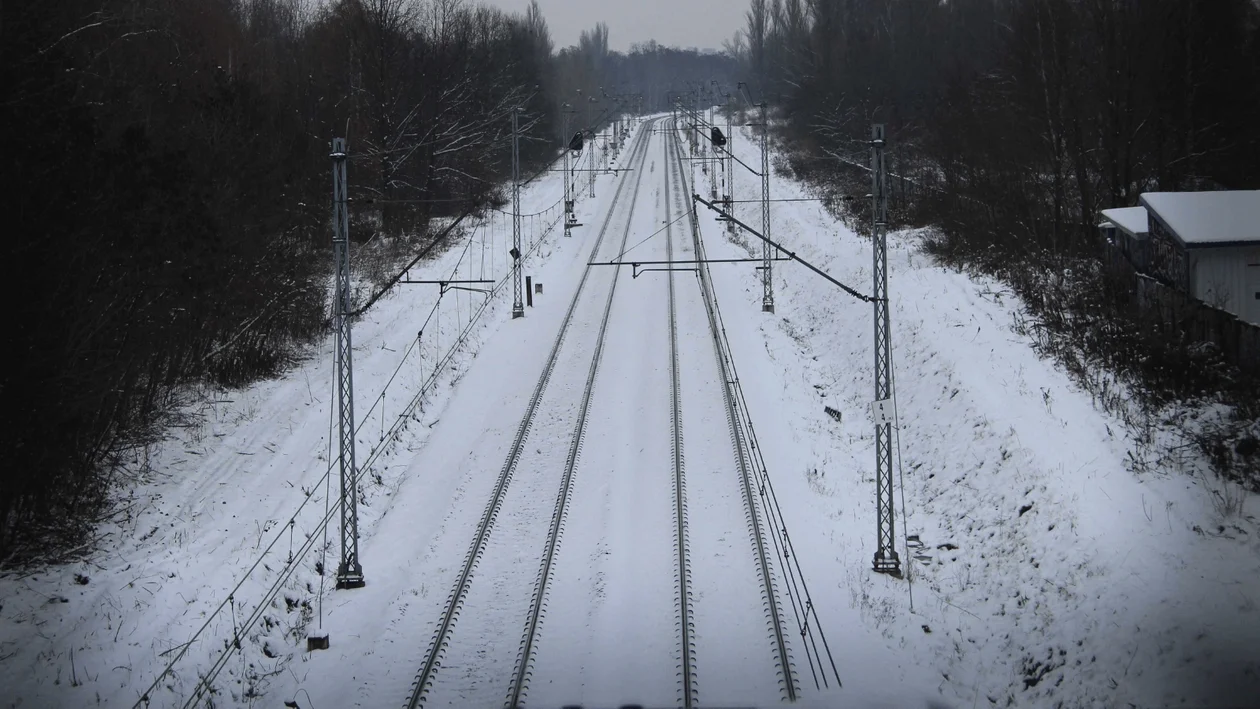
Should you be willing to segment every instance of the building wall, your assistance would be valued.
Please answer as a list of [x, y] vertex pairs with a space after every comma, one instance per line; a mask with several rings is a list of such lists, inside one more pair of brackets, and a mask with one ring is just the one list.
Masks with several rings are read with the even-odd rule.
[[1190, 263], [1190, 283], [1189, 294], [1207, 304], [1231, 313], [1245, 321], [1260, 325], [1260, 301], [1256, 298], [1260, 289], [1260, 245], [1259, 246], [1195, 249], [1188, 252]]
[[1186, 251], [1176, 239], [1158, 219], [1151, 219], [1151, 226], [1149, 252], [1149, 274], [1168, 285], [1187, 293], [1193, 295], [1189, 282], [1190, 270]]
[[1128, 232], [1109, 221], [1104, 221], [1099, 227], [1103, 244], [1111, 248], [1116, 256], [1127, 261], [1140, 273], [1149, 273], [1149, 234], [1144, 233], [1139, 236]]
[[1141, 236], [1131, 235], [1121, 231], [1120, 233], [1123, 239], [1123, 247], [1126, 256], [1139, 272], [1145, 273], [1149, 272], [1149, 244], [1150, 240], [1148, 236]]

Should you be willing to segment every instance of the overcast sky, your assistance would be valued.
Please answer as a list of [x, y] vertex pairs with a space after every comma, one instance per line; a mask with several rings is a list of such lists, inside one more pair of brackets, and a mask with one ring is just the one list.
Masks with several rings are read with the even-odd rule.
[[[609, 25], [609, 42], [612, 49], [624, 52], [634, 43], [655, 39], [658, 43], [669, 46], [721, 49], [723, 40], [730, 39], [736, 30], [742, 26], [747, 0], [539, 0], [557, 49], [576, 44], [581, 31], [603, 21]], [[475, 0], [513, 12], [523, 12], [530, 0]]]

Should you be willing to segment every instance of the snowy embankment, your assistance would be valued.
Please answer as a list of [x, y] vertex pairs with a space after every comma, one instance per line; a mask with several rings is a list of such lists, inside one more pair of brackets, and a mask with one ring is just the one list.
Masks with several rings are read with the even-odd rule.
[[[1091, 405], [1091, 398], [1011, 328], [1021, 304], [999, 284], [941, 268], [920, 252], [920, 234], [904, 231], [890, 236], [890, 291], [906, 514], [904, 524], [898, 497], [898, 540], [917, 534], [923, 548], [900, 548], [914, 586], [870, 572], [875, 537], [873, 426], [866, 411], [873, 394], [872, 309], [792, 263], [775, 263], [777, 317], [757, 316], [761, 284], [749, 266], [714, 268], [719, 295], [728, 309], [740, 304], [748, 317], [728, 318], [731, 338], [762, 440], [805, 567], [818, 606], [849, 690], [873, 700], [928, 667], [941, 697], [954, 706], [1250, 706], [1260, 694], [1260, 530], [1251, 504], [1239, 515], [1223, 516], [1196, 460], [1186, 459], [1183, 468], [1133, 473], [1128, 464], [1135, 433]], [[835, 221], [816, 203], [777, 203], [772, 206], [774, 238], [858, 291], [871, 291], [870, 243]], [[772, 181], [772, 198], [809, 198], [808, 189], [787, 179]], [[713, 257], [747, 254], [727, 239], [709, 237]], [[756, 194], [755, 178], [736, 169], [739, 195]], [[756, 155], [745, 133], [735, 149], [746, 162]], [[739, 216], [757, 226], [756, 205], [738, 205]], [[825, 404], [842, 412], [841, 423], [823, 413]], [[706, 235], [720, 234], [719, 223], [708, 221]]]
[[[236, 391], [213, 392], [180, 414], [183, 422], [128, 467], [137, 480], [122, 491], [117, 512], [97, 529], [97, 551], [81, 562], [0, 576], [0, 702], [5, 706], [132, 706], [169, 665], [150, 698], [154, 706], [180, 705], [222, 657], [214, 683], [216, 705], [244, 705], [266, 693], [294, 659], [302, 657], [308, 632], [317, 632], [333, 598], [333, 578], [339, 558], [336, 457], [331, 336], [285, 376]], [[500, 288], [493, 298], [468, 290], [440, 290], [438, 285], [402, 285], [355, 322], [353, 330], [357, 456], [361, 470], [359, 511], [361, 536], [368, 541], [408, 473], [411, 452], [423, 444], [482, 343], [511, 316], [510, 219], [494, 211], [465, 227], [468, 234], [410, 272], [411, 280], [490, 280], [470, 288]], [[562, 217], [562, 182], [551, 172], [523, 191], [525, 273], [536, 273], [574, 249], [553, 224]], [[240, 637], [240, 653], [223, 655], [247, 619], [255, 620]], [[385, 562], [365, 571], [379, 579]]]

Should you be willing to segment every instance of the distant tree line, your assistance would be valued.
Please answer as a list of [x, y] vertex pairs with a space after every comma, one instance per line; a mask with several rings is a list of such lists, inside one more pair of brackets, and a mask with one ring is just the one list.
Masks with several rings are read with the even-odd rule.
[[957, 246], [1018, 251], [1043, 248], [1069, 253], [1096, 248], [1093, 228], [1099, 208], [1134, 205], [1141, 191], [1257, 186], [1260, 175], [1260, 12], [1251, 0], [751, 0], [741, 51], [749, 72], [782, 109], [790, 135], [825, 155], [865, 157], [862, 153], [871, 122], [885, 122], [898, 155], [931, 187], [945, 188], [958, 205], [986, 205], [947, 210], [947, 221], [963, 220], [969, 235], [957, 234]]
[[578, 45], [560, 50], [555, 59], [553, 100], [559, 112], [566, 103], [575, 111], [574, 124], [585, 125], [586, 106], [581, 105], [589, 102], [593, 116], [613, 116], [620, 110], [641, 110], [646, 113], [668, 112], [674, 96], [703, 91], [713, 94], [718, 91], [732, 92], [744, 69], [733, 54], [728, 53], [702, 52], [663, 46], [653, 41], [634, 44], [626, 54], [608, 48], [609, 28], [601, 22], [591, 30], [582, 33]]
[[319, 4], [296, 0], [5, 0], [0, 9], [0, 124], [4, 126], [5, 296], [9, 306], [6, 364], [0, 373], [5, 461], [0, 477], [0, 563], [80, 543], [104, 509], [117, 461], [157, 438], [191, 385], [235, 386], [278, 373], [327, 328], [331, 137], [347, 137], [357, 242], [386, 233], [424, 240], [429, 220], [483, 205], [495, 197], [510, 169], [509, 111], [519, 105], [530, 136], [522, 145], [524, 167], [536, 171], [558, 153], [560, 106], [581, 86], [591, 93], [638, 92], [630, 59], [607, 51], [607, 27], [591, 32], [580, 47], [556, 53], [537, 2], [519, 16], [457, 0], [338, 0]]
[[[1239, 411], [1237, 432], [1256, 425], [1260, 375], [1228, 366], [1192, 337], [1155, 333], [1134, 303], [1132, 281], [1107, 271], [1097, 224], [1100, 209], [1135, 205], [1143, 191], [1260, 188], [1260, 5], [1250, 0], [750, 0], [745, 27], [732, 45], [756, 87], [776, 106], [794, 170], [850, 195], [869, 192], [869, 175], [852, 164], [867, 165], [870, 124], [887, 124], [896, 213], [903, 220], [938, 227], [929, 247], [944, 259], [1002, 277], [1025, 299], [1044, 345], [1082, 377], [1092, 360], [1135, 375], [1129, 382], [1154, 398], [1216, 395], [1224, 389]], [[1232, 465], [1260, 484], [1257, 460]], [[866, 224], [861, 199], [857, 224]]]

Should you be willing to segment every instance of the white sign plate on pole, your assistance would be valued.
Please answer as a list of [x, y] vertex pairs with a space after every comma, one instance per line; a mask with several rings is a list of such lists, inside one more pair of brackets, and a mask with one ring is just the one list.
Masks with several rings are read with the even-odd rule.
[[891, 399], [877, 400], [871, 404], [871, 410], [874, 421], [877, 425], [888, 424], [896, 426], [896, 420], [895, 411]]

